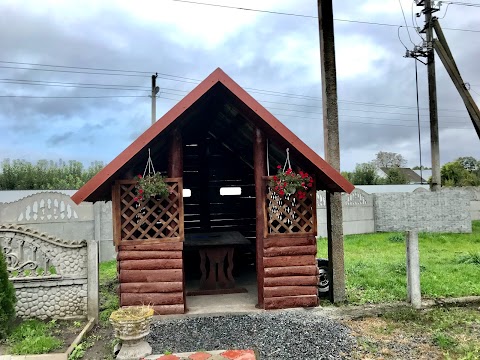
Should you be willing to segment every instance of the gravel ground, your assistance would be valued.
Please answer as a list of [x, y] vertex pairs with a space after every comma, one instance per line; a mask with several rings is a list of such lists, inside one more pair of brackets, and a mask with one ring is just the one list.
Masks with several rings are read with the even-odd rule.
[[158, 320], [152, 324], [151, 333], [147, 339], [152, 346], [154, 354], [162, 354], [166, 351], [177, 352], [186, 352], [202, 350], [239, 349], [253, 349], [257, 351], [261, 359], [302, 360], [341, 359], [348, 359], [352, 349], [356, 347], [356, 341], [347, 327], [327, 317], [303, 310], [288, 310], [244, 315], [233, 315], [166, 319]]

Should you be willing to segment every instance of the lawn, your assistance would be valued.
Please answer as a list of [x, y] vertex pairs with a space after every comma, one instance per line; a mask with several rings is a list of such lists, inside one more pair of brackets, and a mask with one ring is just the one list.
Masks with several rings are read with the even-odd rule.
[[[406, 300], [406, 261], [404, 237], [402, 233], [374, 233], [376, 234], [347, 235], [344, 240], [347, 293], [349, 303], [373, 303]], [[419, 234], [419, 239], [421, 274], [421, 289], [423, 298], [458, 297], [472, 295], [480, 295], [480, 221], [473, 221], [472, 226], [473, 230], [471, 234], [445, 234], [423, 233]], [[327, 257], [327, 239], [319, 239], [317, 243], [318, 257]]]

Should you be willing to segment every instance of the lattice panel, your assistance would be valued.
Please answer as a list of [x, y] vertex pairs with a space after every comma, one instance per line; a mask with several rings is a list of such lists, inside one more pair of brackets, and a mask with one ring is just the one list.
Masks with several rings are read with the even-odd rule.
[[156, 198], [152, 197], [139, 202], [135, 201], [136, 193], [135, 187], [136, 181], [120, 181], [120, 203], [121, 225], [121, 240], [144, 240], [153, 239], [176, 238], [183, 239], [183, 203], [182, 184], [181, 180], [176, 181], [165, 180], [169, 186], [170, 194], [167, 198]]
[[294, 194], [281, 196], [271, 188], [267, 186], [266, 197], [266, 203], [267, 219], [266, 229], [269, 234], [288, 233], [312, 233], [316, 232], [316, 223], [315, 210], [316, 212], [315, 199], [316, 193], [315, 186], [307, 191], [306, 198], [299, 200]]

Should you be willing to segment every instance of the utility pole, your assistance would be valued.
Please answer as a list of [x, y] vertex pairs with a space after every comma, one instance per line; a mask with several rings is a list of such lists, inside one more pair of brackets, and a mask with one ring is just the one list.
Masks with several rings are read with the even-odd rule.
[[151, 114], [151, 121], [153, 125], [156, 121], [156, 96], [159, 91], [159, 87], [157, 86], [156, 85], [156, 78], [158, 77], [158, 73], [157, 73], [151, 77], [152, 81], [151, 99], [152, 101]]
[[440, 162], [439, 133], [438, 120], [437, 97], [436, 84], [435, 61], [433, 46], [433, 28], [432, 13], [439, 10], [432, 8], [432, 0], [425, 0], [424, 12], [425, 16], [426, 36], [428, 52], [427, 61], [428, 82], [429, 100], [430, 128], [431, 151], [432, 173], [431, 191], [436, 191], [440, 189], [441, 185]]
[[[332, 0], [317, 0], [320, 42], [322, 87], [323, 119], [325, 159], [335, 170], [340, 171], [340, 159], [337, 90], [335, 55], [333, 9]], [[341, 302], [345, 300], [345, 282], [342, 203], [341, 193], [331, 193], [327, 191], [327, 222], [330, 289], [330, 301], [335, 302]]]

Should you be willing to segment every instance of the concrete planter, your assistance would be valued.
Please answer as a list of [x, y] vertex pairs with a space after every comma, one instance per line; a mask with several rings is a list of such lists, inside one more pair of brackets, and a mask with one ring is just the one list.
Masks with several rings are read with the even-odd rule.
[[120, 309], [113, 312], [110, 317], [110, 322], [114, 328], [115, 336], [122, 341], [122, 346], [120, 351], [117, 356], [117, 359], [122, 360], [137, 360], [151, 354], [152, 350], [151, 346], [144, 339], [150, 332], [150, 327], [151, 319], [154, 313], [153, 309], [147, 306], [134, 306]]

